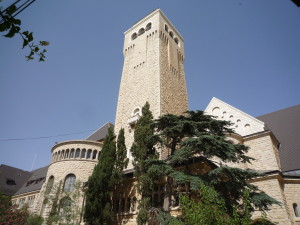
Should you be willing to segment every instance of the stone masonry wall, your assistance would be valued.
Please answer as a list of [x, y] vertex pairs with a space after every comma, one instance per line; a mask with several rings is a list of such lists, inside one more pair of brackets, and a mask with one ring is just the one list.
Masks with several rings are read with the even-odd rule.
[[[252, 183], [256, 185], [257, 185], [260, 190], [264, 191], [270, 196], [282, 203], [282, 206], [274, 205], [272, 206], [270, 211], [267, 211], [267, 218], [273, 222], [279, 223], [281, 225], [287, 225], [294, 224], [291, 222], [289, 210], [288, 212], [287, 207], [285, 196], [283, 190], [282, 180], [277, 176], [272, 176], [274, 177], [268, 177], [264, 179], [261, 179], [255, 182]], [[261, 213], [256, 211], [253, 216], [253, 219], [261, 217]]]
[[280, 165], [278, 155], [278, 150], [271, 136], [271, 133], [267, 132], [262, 134], [257, 135], [246, 138], [244, 138], [244, 143], [245, 145], [250, 147], [250, 148], [247, 155], [254, 158], [255, 160], [251, 162], [253, 163], [247, 165], [247, 168], [258, 170], [272, 171], [273, 170], [280, 170]]
[[296, 217], [293, 207], [293, 205], [294, 203], [298, 205], [298, 212], [300, 208], [300, 181], [295, 179], [296, 180], [286, 178], [284, 186], [284, 191], [286, 198], [287, 206], [293, 222], [298, 225], [300, 224], [300, 217]]

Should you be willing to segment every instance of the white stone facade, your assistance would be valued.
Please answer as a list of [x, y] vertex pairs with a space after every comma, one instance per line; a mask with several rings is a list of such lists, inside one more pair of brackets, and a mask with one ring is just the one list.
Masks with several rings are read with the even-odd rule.
[[[157, 9], [131, 27], [125, 34], [123, 54], [124, 54], [124, 62], [117, 107], [115, 126], [116, 134], [121, 128], [125, 128], [126, 145], [128, 150], [127, 156], [131, 159], [130, 150], [133, 141], [134, 125], [141, 115], [141, 109], [146, 102], [150, 102], [150, 108], [155, 118], [168, 113], [180, 115], [188, 109], [188, 102], [184, 69], [184, 40], [181, 35], [161, 11]], [[281, 168], [278, 150], [279, 142], [271, 131], [265, 131], [265, 124], [261, 121], [214, 97], [205, 110], [206, 113], [214, 116], [218, 119], [232, 121], [232, 128], [237, 132], [228, 136], [228, 140], [249, 146], [248, 155], [256, 159], [251, 164], [243, 165], [230, 165], [245, 168], [271, 172], [267, 177], [251, 181], [271, 196], [282, 202], [282, 206], [274, 206], [268, 213], [268, 219], [279, 224], [300, 224], [300, 218], [296, 217], [293, 208], [293, 204], [300, 204], [300, 179], [284, 179], [281, 175]], [[22, 199], [28, 202], [30, 196], [35, 196], [34, 202], [31, 206], [31, 210], [47, 218], [51, 208], [51, 204], [44, 207], [45, 191], [50, 179], [54, 178], [54, 184], [59, 185], [64, 188], [67, 175], [73, 174], [78, 182], [86, 182], [98, 161], [102, 147], [101, 142], [75, 140], [56, 144], [52, 149], [52, 157], [44, 185], [41, 190], [31, 193], [25, 193], [19, 196], [14, 196], [13, 200], [17, 203]], [[133, 187], [134, 179], [127, 180], [122, 190], [118, 190], [119, 197], [113, 201], [120, 205], [124, 204], [124, 210], [119, 210], [117, 217], [125, 224], [135, 224], [136, 206], [132, 206], [137, 193]], [[81, 197], [78, 205], [83, 205], [84, 201]], [[255, 213], [255, 218], [261, 215]], [[128, 169], [132, 168], [131, 163]]]
[[184, 68], [184, 41], [181, 35], [161, 11], [158, 9], [136, 23], [135, 25], [125, 32], [124, 47], [124, 62], [119, 94], [115, 125], [115, 132], [118, 132], [121, 128], [125, 128], [126, 144], [128, 151], [127, 156], [131, 159], [129, 150], [133, 141], [133, 132], [132, 127], [135, 124], [130, 121], [136, 121], [132, 114], [135, 109], [141, 109], [147, 101], [150, 103], [150, 108], [153, 113], [154, 118], [158, 118], [160, 115], [168, 113], [177, 114], [181, 114], [188, 109], [188, 104]]

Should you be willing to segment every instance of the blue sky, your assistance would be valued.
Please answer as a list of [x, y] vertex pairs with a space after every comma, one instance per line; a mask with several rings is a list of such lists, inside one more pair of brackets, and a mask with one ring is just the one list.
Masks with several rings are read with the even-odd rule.
[[[108, 121], [114, 123], [119, 86], [123, 63], [123, 33], [136, 22], [157, 8], [161, 8], [185, 39], [185, 69], [190, 109], [205, 109], [212, 97], [216, 97], [253, 116], [258, 116], [295, 105], [300, 103], [300, 9], [288, 0], [230, 0], [226, 1], [222, 0], [158, 0], [146, 1], [136, 0], [102, 1], [90, 0], [86, 1], [78, 0], [38, 0], [19, 16], [23, 23], [23, 29], [33, 31], [35, 40], [47, 40], [51, 45], [47, 47], [46, 62], [26, 61], [24, 56], [28, 53], [28, 49], [21, 50], [22, 43], [19, 37], [11, 39], [0, 37], [0, 163], [28, 170], [35, 169], [50, 164], [51, 149], [56, 142], [77, 139], [85, 139], [88, 135]], [[82, 133], [50, 138], [19, 141], [3, 141], [14, 138], [29, 138], [74, 133]], [[5, 0], [0, 5], [8, 4]]]

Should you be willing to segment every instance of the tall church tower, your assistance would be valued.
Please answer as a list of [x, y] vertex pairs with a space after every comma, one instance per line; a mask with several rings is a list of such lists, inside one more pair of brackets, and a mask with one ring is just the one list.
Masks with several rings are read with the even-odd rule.
[[125, 35], [123, 54], [124, 54], [124, 63], [119, 93], [116, 117], [115, 126], [115, 132], [118, 133], [121, 128], [125, 128], [126, 145], [128, 149], [127, 157], [131, 158], [129, 150], [133, 142], [134, 130], [135, 123], [141, 115], [141, 109], [147, 100], [150, 104], [150, 108], [153, 113], [154, 118], [158, 118], [161, 115], [169, 113], [174, 114], [181, 114], [188, 110], [188, 101], [184, 70], [184, 41], [181, 35], [159, 8], [157, 9], [139, 21], [123, 34]]

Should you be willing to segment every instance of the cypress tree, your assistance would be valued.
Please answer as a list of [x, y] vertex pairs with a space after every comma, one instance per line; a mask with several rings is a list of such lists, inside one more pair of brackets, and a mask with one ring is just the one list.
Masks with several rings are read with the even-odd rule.
[[125, 143], [124, 128], [120, 129], [117, 140], [117, 143], [116, 158], [112, 176], [111, 183], [114, 187], [114, 189], [116, 189], [118, 184], [119, 185], [122, 184], [124, 180], [124, 175], [123, 170], [126, 169], [127, 165], [128, 165], [129, 159], [126, 157], [127, 151]]
[[98, 163], [95, 167], [93, 172], [88, 181], [88, 189], [86, 192], [86, 202], [84, 214], [84, 220], [90, 225], [108, 225], [112, 223], [112, 219], [113, 217], [112, 213], [111, 196], [112, 184], [111, 179], [115, 163], [116, 155], [116, 147], [115, 136], [112, 128], [110, 128], [106, 137], [104, 141], [103, 147], [101, 152], [101, 156]]
[[138, 121], [135, 127], [134, 138], [134, 142], [131, 148], [133, 159], [133, 165], [135, 170], [134, 175], [137, 179], [137, 190], [141, 197], [141, 200], [139, 200], [139, 211], [137, 221], [139, 225], [144, 224], [149, 220], [148, 211], [151, 205], [151, 195], [153, 187], [153, 181], [147, 172], [147, 164], [146, 164], [148, 160], [158, 160], [158, 155], [156, 151], [155, 145], [157, 141], [154, 134], [153, 119], [152, 113], [150, 110], [150, 106], [148, 102], [142, 107], [142, 116]]

